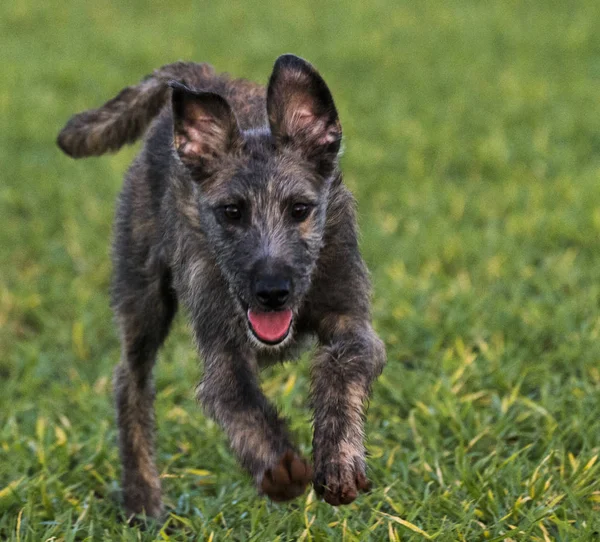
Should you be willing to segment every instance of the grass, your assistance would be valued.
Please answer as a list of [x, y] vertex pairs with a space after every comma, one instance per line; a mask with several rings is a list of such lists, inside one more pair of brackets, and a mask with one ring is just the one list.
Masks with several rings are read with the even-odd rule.
[[[354, 2], [343, 6], [313, 1], [276, 3], [105, 2], [7, 0], [0, 5], [0, 49], [3, 53], [0, 101], [0, 526], [1, 540], [339, 540], [538, 541], [597, 540], [600, 529], [600, 198], [600, 43], [598, 2], [457, 2]], [[368, 419], [370, 472], [376, 488], [349, 507], [334, 509], [308, 494], [292, 504], [276, 505], [259, 498], [231, 455], [221, 431], [202, 415], [192, 396], [201, 369], [181, 316], [157, 366], [157, 410], [160, 428], [159, 460], [169, 512], [166, 522], [140, 530], [122, 523], [119, 504], [119, 475], [110, 387], [110, 374], [120, 351], [108, 306], [109, 246], [114, 200], [135, 147], [114, 156], [74, 163], [58, 152], [53, 139], [70, 114], [97, 105], [159, 65], [181, 58], [212, 62], [218, 69], [265, 82], [275, 56], [290, 50], [315, 62], [331, 85], [340, 110], [346, 139], [345, 178], [359, 200], [363, 252], [373, 274], [375, 325], [387, 344], [390, 362], [375, 388]], [[264, 376], [264, 389], [289, 417], [302, 449], [309, 454], [308, 357], [300, 363], [271, 369]]]

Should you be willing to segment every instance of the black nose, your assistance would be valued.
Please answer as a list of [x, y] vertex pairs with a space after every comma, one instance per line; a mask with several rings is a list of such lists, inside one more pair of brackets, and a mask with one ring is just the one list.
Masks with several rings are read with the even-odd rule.
[[264, 276], [257, 279], [255, 283], [254, 293], [260, 304], [266, 308], [273, 309], [277, 309], [283, 307], [289, 298], [290, 294], [291, 285], [289, 280], [281, 277], [269, 276]]

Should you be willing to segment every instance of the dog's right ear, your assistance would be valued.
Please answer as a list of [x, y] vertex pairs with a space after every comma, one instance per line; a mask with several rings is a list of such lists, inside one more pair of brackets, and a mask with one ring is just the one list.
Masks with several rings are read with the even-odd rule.
[[272, 134], [280, 145], [290, 145], [300, 151], [324, 173], [329, 173], [334, 165], [340, 148], [342, 133], [337, 111], [330, 91], [324, 80], [313, 66], [306, 61], [294, 55], [288, 54], [281, 56], [276, 60], [267, 90], [267, 111]]
[[217, 162], [226, 154], [236, 149], [242, 139], [236, 118], [230, 106], [222, 96], [209, 92], [195, 92], [179, 82], [169, 82], [172, 89], [172, 104], [174, 127], [174, 142], [176, 150], [183, 163], [193, 171], [195, 177], [201, 178], [214, 172]]

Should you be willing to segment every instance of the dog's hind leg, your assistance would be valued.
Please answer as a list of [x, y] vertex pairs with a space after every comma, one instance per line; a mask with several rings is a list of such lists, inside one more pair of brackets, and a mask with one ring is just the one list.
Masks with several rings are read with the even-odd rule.
[[122, 358], [114, 373], [114, 384], [122, 473], [122, 484], [125, 509], [128, 515], [145, 513], [149, 517], [159, 517], [162, 509], [160, 480], [155, 464], [154, 437], [155, 425], [153, 405], [154, 397], [152, 370], [158, 350], [166, 337], [176, 309], [176, 299], [170, 284], [170, 275], [166, 269], [150, 278], [129, 275], [117, 261], [113, 304], [120, 327], [122, 344]]

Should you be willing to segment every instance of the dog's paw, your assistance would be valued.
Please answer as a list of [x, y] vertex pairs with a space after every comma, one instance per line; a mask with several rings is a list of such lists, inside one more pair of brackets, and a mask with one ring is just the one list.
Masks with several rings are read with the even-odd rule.
[[146, 520], [159, 519], [163, 516], [164, 508], [161, 497], [160, 482], [157, 477], [152, 484], [140, 477], [130, 477], [124, 482], [123, 495], [123, 502], [128, 522], [135, 521], [140, 518]]
[[260, 486], [262, 493], [266, 494], [271, 500], [279, 502], [293, 499], [303, 494], [307, 486], [312, 479], [313, 471], [311, 465], [296, 454], [296, 453], [288, 449], [280, 458], [276, 465], [272, 468], [265, 471]]
[[355, 500], [360, 492], [365, 492], [371, 490], [371, 484], [367, 478], [361, 461], [350, 462], [334, 461], [330, 461], [318, 468], [314, 480], [314, 487], [317, 494], [323, 497], [326, 502], [334, 506], [349, 504]]

